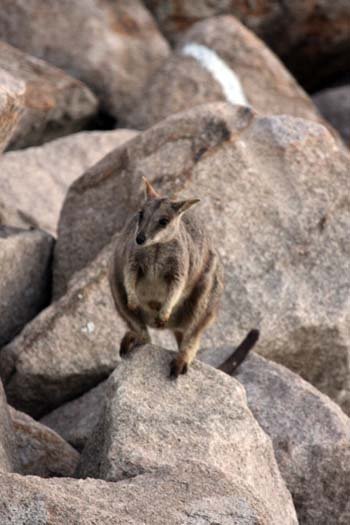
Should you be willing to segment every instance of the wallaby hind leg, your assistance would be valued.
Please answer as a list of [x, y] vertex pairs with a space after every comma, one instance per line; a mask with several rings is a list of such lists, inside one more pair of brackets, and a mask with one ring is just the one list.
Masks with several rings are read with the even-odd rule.
[[[170, 378], [177, 378], [181, 374], [185, 374], [187, 371], [189, 366], [195, 357], [199, 348], [202, 331], [186, 335], [188, 334], [184, 333], [182, 338], [177, 357], [172, 360], [170, 366]], [[179, 338], [176, 336], [177, 340]]]

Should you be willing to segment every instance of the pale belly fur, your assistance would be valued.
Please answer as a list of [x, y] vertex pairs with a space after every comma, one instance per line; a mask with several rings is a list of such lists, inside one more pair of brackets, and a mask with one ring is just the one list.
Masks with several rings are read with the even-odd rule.
[[164, 279], [155, 278], [150, 276], [145, 276], [137, 283], [136, 291], [139, 303], [143, 310], [148, 313], [152, 317], [156, 316], [157, 312], [159, 312], [167, 297], [168, 293], [168, 287]]

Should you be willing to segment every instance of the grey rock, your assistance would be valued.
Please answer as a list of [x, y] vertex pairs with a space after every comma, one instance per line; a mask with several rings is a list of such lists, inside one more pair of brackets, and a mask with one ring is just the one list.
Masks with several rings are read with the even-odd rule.
[[313, 95], [313, 100], [323, 117], [328, 120], [331, 124], [340, 134], [343, 138], [346, 144], [350, 147], [350, 84], [347, 85], [325, 89]]
[[4, 226], [0, 226], [0, 266], [1, 270], [0, 287], [0, 348], [8, 342], [41, 310], [49, 303], [51, 287], [51, 260], [53, 244], [53, 238], [41, 230], [23, 230]]
[[[73, 134], [50, 142], [41, 146], [5, 153], [0, 159], [0, 175], [1, 197], [6, 201], [6, 205], [15, 210], [20, 210], [21, 216], [29, 223], [33, 221], [47, 231], [55, 235], [60, 211], [69, 185], [85, 171], [117, 146], [135, 136], [136, 131], [119, 129], [111, 131], [82, 132]], [[12, 218], [12, 222], [19, 222]]]
[[224, 101], [236, 104], [247, 104], [263, 114], [287, 114], [319, 122], [322, 120], [314, 104], [272, 52], [250, 31], [232, 16], [223, 16], [209, 19], [198, 23], [185, 33], [174, 53], [151, 78], [140, 101], [128, 118], [128, 126], [144, 129], [173, 114], [207, 102]]
[[209, 352], [208, 361], [217, 366], [244, 337], [250, 328], [261, 328], [261, 338], [257, 348], [258, 352], [291, 368], [339, 403], [346, 411], [350, 410], [350, 372], [348, 361], [350, 339], [348, 330], [350, 313], [348, 300], [350, 288], [348, 232], [350, 228], [350, 202], [349, 155], [339, 147], [324, 127], [312, 122], [287, 116], [263, 117], [246, 108], [238, 108], [216, 102], [170, 117], [121, 146], [92, 168], [71, 186], [62, 210], [55, 253], [54, 272], [56, 293], [62, 293], [74, 272], [87, 264], [124, 224], [127, 214], [138, 209], [143, 200], [142, 174], [163, 194], [202, 198], [198, 210], [217, 244], [225, 266], [226, 289], [218, 321], [208, 332], [201, 347]]
[[245, 387], [249, 406], [259, 424], [272, 440], [276, 458], [281, 473], [293, 498], [299, 521], [303, 524], [333, 525], [348, 524], [350, 520], [350, 420], [336, 404], [298, 376], [282, 366], [272, 363], [253, 353], [234, 376]]
[[107, 387], [107, 381], [104, 381], [78, 398], [66, 403], [62, 405], [45, 416], [41, 420], [42, 423], [55, 431], [78, 450], [82, 450], [91, 434], [98, 422], [103, 410]]
[[52, 64], [86, 83], [96, 94], [100, 101], [102, 108], [119, 118], [127, 115], [136, 100], [140, 95], [144, 84], [159, 66], [169, 52], [168, 44], [160, 33], [150, 14], [139, 0], [122, 0], [117, 2], [110, 0], [46, 0], [44, 10], [41, 0], [0, 0], [0, 38], [25, 52]]
[[2, 383], [0, 380], [0, 472], [10, 472], [19, 471], [19, 464], [15, 439], [14, 427], [10, 415], [5, 394]]
[[0, 153], [4, 150], [10, 141], [20, 117], [24, 107], [25, 84], [21, 81], [16, 80], [13, 76], [0, 69]]
[[[256, 523], [267, 525], [278, 523], [273, 516], [273, 502], [260, 500], [248, 490], [244, 482], [230, 479], [219, 470], [204, 464], [189, 463], [183, 465], [121, 481], [117, 483], [109, 483], [102, 480], [44, 479], [32, 476], [0, 475], [1, 500], [0, 505], [0, 518], [2, 525], [29, 525], [60, 525], [68, 523], [74, 525], [142, 525], [146, 524], [159, 525], [198, 525], [213, 523], [217, 525], [249, 525]], [[297, 523], [291, 510], [289, 517], [283, 523]]]
[[107, 377], [117, 364], [119, 359], [119, 342], [125, 330], [124, 325], [115, 312], [106, 275], [106, 270], [109, 260], [109, 252], [102, 252], [96, 262], [74, 279], [68, 293], [41, 313], [8, 345], [4, 347], [0, 353], [0, 371], [10, 404], [16, 408], [38, 418], [65, 402], [75, 398], [91, 388]]
[[21, 473], [25, 475], [35, 475], [43, 477], [62, 476], [73, 476], [79, 460], [79, 453], [55, 432], [42, 424], [36, 421], [26, 414], [10, 407], [10, 413], [14, 429], [17, 451]]
[[244, 392], [239, 383], [224, 374], [197, 362], [188, 374], [175, 381], [169, 380], [168, 375], [172, 353], [163, 349], [147, 345], [134, 353], [130, 359], [123, 361], [108, 379], [108, 392], [104, 413], [82, 453], [78, 474], [82, 477], [94, 477], [112, 481], [153, 473], [164, 472], [177, 466], [182, 468], [189, 462], [216, 469], [225, 477], [238, 484], [242, 482], [243, 493], [253, 494], [257, 499], [266, 503], [270, 512], [270, 523], [297, 523], [290, 497], [280, 476], [273, 453], [270, 441], [257, 424], [247, 407]]
[[67, 75], [62, 71], [9, 45], [4, 42], [0, 42], [0, 71], [4, 71], [18, 81], [23, 83], [25, 87], [24, 100], [24, 108], [8, 148], [21, 148], [36, 145], [63, 135], [75, 132], [82, 128], [97, 111], [98, 101], [90, 90], [79, 81]]

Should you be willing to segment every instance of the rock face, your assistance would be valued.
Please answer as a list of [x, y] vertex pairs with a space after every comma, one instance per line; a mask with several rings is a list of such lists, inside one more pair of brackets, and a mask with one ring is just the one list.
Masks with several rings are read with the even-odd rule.
[[350, 85], [345, 85], [339, 87], [331, 88], [320, 91], [313, 96], [313, 100], [320, 112], [332, 125], [340, 134], [348, 146], [350, 146]]
[[22, 114], [10, 143], [10, 148], [18, 148], [32, 146], [75, 131], [79, 130], [97, 110], [97, 100], [91, 91], [79, 81], [38, 59], [26, 54], [3, 42], [0, 42], [0, 79], [2, 70], [19, 82], [23, 82], [25, 88], [24, 99], [24, 110]]
[[18, 471], [18, 462], [16, 445], [15, 441], [13, 424], [10, 416], [5, 393], [1, 381], [0, 382], [0, 457], [0, 472], [9, 472]]
[[91, 434], [98, 422], [103, 410], [107, 388], [107, 381], [103, 381], [97, 386], [73, 401], [68, 402], [54, 410], [50, 413], [42, 418], [41, 422], [55, 431], [78, 450], [82, 450]]
[[232, 16], [223, 16], [206, 20], [195, 25], [184, 35], [175, 52], [149, 81], [144, 94], [139, 103], [131, 114], [128, 121], [129, 126], [137, 128], [146, 128], [172, 114], [206, 102], [225, 101], [235, 104], [251, 105], [255, 109], [264, 114], [287, 114], [312, 120], [320, 121], [320, 116], [312, 102], [280, 62], [259, 39]]
[[51, 284], [51, 258], [53, 243], [51, 236], [39, 230], [21, 230], [0, 225], [0, 266], [1, 270], [0, 289], [0, 348], [14, 337], [23, 327], [29, 321], [42, 309], [48, 304], [50, 298]]
[[124, 0], [117, 2], [110, 0], [66, 0], [62, 1], [48, 0], [43, 10], [41, 0], [29, 0], [24, 3], [19, 0], [0, 0], [0, 38], [17, 47], [62, 69], [86, 83], [96, 94], [105, 110], [118, 117], [127, 115], [141, 91], [144, 84], [168, 54], [168, 45], [159, 32], [151, 16], [139, 0]]
[[0, 177], [1, 195], [7, 205], [24, 213], [26, 217], [31, 216], [40, 227], [55, 235], [60, 210], [67, 190], [70, 184], [87, 169], [120, 144], [135, 136], [136, 132], [129, 130], [116, 130], [112, 131], [81, 132], [51, 142], [40, 147], [30, 148], [23, 151], [7, 152], [0, 159]]
[[10, 412], [12, 421], [14, 428], [17, 451], [21, 472], [26, 475], [35, 475], [43, 477], [60, 476], [73, 476], [79, 459], [79, 453], [52, 430], [39, 423], [27, 415], [10, 407]]
[[177, 466], [181, 469], [188, 463], [199, 464], [216, 469], [225, 477], [237, 484], [242, 483], [246, 490], [262, 502], [269, 502], [270, 523], [296, 523], [294, 511], [287, 492], [278, 472], [270, 443], [247, 409], [244, 393], [237, 383], [225, 375], [197, 362], [184, 381], [173, 382], [168, 379], [168, 371], [172, 353], [159, 348], [148, 345], [135, 352], [131, 359], [123, 361], [109, 379], [109, 387], [104, 414], [83, 452], [78, 474], [83, 477], [89, 476], [114, 481], [150, 473], [164, 472]]
[[13, 406], [37, 418], [63, 403], [80, 395], [106, 378], [115, 367], [119, 359], [119, 343], [125, 329], [114, 308], [106, 276], [106, 268], [109, 261], [109, 254], [102, 252], [95, 264], [82, 273], [73, 283], [68, 293], [61, 299], [54, 303], [27, 325], [20, 335], [0, 351], [0, 372], [5, 383], [9, 402]]
[[20, 118], [21, 113], [24, 107], [25, 83], [18, 81], [4, 71], [0, 69], [0, 153], [3, 151], [11, 139], [15, 129], [16, 125]]
[[[142, 475], [115, 483], [108, 483], [101, 480], [45, 479], [29, 476], [24, 477], [17, 475], [0, 475], [0, 488], [2, 496], [0, 504], [0, 521], [5, 525], [13, 524], [26, 525], [30, 523], [42, 523], [49, 525], [59, 525], [65, 523], [84, 525], [111, 525], [140, 525], [145, 523], [155, 525], [191, 525], [205, 523], [245, 525], [249, 523], [274, 524], [275, 520], [270, 521], [271, 514], [266, 508], [266, 502], [259, 501], [240, 484], [235, 484], [218, 470], [204, 465], [188, 463], [180, 469], [175, 467], [165, 471]], [[284, 523], [297, 523], [292, 518]]]
[[346, 0], [326, 0], [316, 3], [311, 0], [289, 0], [282, 2], [272, 2], [268, 0], [259, 0], [259, 2], [234, 2], [227, 0], [216, 2], [209, 2], [205, 0], [194, 0], [190, 2], [183, 0], [146, 0], [146, 5], [154, 14], [163, 32], [173, 41], [177, 40], [186, 29], [198, 20], [224, 14], [231, 14], [239, 19], [265, 41], [287, 64], [294, 74], [310, 88], [315, 86], [338, 73], [349, 72], [350, 40], [350, 6]]
[[276, 458], [281, 473], [292, 495], [300, 523], [305, 524], [334, 525], [350, 523], [350, 420], [332, 401], [299, 377], [281, 366], [267, 361], [253, 353], [235, 375], [245, 388], [249, 406], [261, 427], [272, 439]]
[[217, 243], [225, 266], [226, 288], [219, 319], [203, 341], [203, 348], [216, 348], [211, 357], [217, 365], [246, 334], [248, 329], [260, 326], [262, 335], [257, 350], [264, 355], [293, 369], [349, 410], [349, 385], [350, 373], [348, 358], [350, 339], [348, 335], [350, 279], [348, 269], [349, 252], [348, 233], [350, 227], [349, 186], [349, 157], [339, 149], [326, 129], [315, 123], [286, 116], [260, 117], [247, 108], [235, 108], [227, 104], [211, 104], [171, 117], [115, 150], [72, 185], [63, 206], [55, 255], [55, 288], [62, 293], [70, 276], [90, 261], [125, 222], [127, 210], [137, 210], [143, 199], [142, 174], [164, 195], [189, 196], [202, 198], [198, 209]]

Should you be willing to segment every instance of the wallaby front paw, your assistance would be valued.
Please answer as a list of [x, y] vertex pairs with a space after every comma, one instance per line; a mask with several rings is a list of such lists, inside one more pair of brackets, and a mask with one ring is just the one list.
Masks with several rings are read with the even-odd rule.
[[187, 373], [188, 369], [188, 363], [181, 357], [177, 357], [172, 360], [170, 364], [170, 372], [169, 377], [172, 379], [176, 379], [180, 374], [184, 374]]
[[156, 317], [155, 320], [156, 326], [159, 328], [164, 328], [169, 320], [170, 316], [170, 314], [171, 313], [167, 312], [160, 311]]

